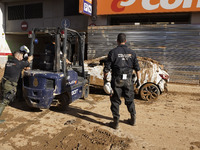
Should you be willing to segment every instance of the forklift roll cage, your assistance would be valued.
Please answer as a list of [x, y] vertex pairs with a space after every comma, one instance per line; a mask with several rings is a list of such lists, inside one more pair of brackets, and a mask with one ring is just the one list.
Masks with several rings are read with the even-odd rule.
[[[82, 32], [80, 33], [72, 29], [66, 28], [55, 28], [51, 27], [53, 28], [35, 28], [31, 31], [29, 31], [29, 38], [31, 38], [30, 53], [30, 55], [33, 55], [34, 51], [34, 43], [36, 38], [35, 34], [38, 33], [38, 34], [45, 33], [55, 37], [55, 63], [53, 69], [54, 72], [60, 72], [61, 68], [60, 67], [60, 63], [61, 59], [60, 54], [61, 47], [60, 40], [63, 39], [63, 46], [62, 53], [63, 51], [62, 64], [62, 70], [65, 76], [67, 76], [66, 67], [67, 69], [66, 60], [68, 58], [70, 57], [68, 55], [67, 57], [67, 52], [68, 50], [69, 51], [69, 55], [71, 55], [71, 50], [69, 50], [70, 46], [67, 51], [67, 47], [67, 42], [74, 38], [78, 38], [79, 46], [79, 51], [74, 53], [77, 56], [72, 59], [76, 58], [72, 62], [74, 66], [82, 66], [82, 74], [81, 76], [85, 78], [84, 67], [84, 60], [85, 42], [85, 32]], [[32, 69], [32, 65], [31, 63], [31, 67]], [[79, 61], [78, 63], [76, 62]]]

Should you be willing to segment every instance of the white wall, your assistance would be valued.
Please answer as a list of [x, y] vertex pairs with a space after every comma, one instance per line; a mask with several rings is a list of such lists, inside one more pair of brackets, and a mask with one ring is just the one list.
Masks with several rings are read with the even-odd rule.
[[2, 3], [0, 3], [0, 68], [3, 68], [4, 67], [7, 60], [7, 56], [4, 54], [8, 53], [6, 54], [10, 53], [10, 48], [9, 48], [5, 38], [5, 5]]
[[2, 34], [4, 32], [5, 26], [5, 21], [4, 23], [5, 19], [3, 15], [4, 15], [5, 8], [3, 3], [0, 3], [0, 33]]

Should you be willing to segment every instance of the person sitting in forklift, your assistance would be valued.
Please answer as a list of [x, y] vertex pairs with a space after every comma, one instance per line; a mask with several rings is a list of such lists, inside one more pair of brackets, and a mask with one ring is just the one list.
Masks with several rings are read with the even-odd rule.
[[[23, 54], [19, 52], [21, 51], [17, 51], [12, 55], [14, 56], [13, 58], [8, 60], [5, 66], [5, 70], [4, 75], [2, 79], [2, 89], [3, 99], [1, 103], [0, 104], [0, 116], [1, 116], [3, 111], [8, 104], [12, 101], [13, 101], [16, 94], [17, 86], [21, 71], [26, 67], [28, 67], [33, 58], [33, 56], [29, 56], [27, 60], [28, 61], [22, 61], [23, 59]], [[4, 120], [0, 120], [0, 123], [4, 122]]]
[[[44, 49], [51, 52], [52, 53], [56, 52], [55, 51], [55, 40], [53, 39], [51, 39], [51, 42], [47, 44], [46, 48]], [[66, 58], [66, 63], [67, 65], [71, 65], [73, 63], [71, 62]], [[60, 55], [62, 58], [63, 53], [64, 52], [60, 51]], [[61, 49], [62, 49], [62, 48], [61, 47]]]
[[67, 65], [71, 65], [72, 64], [67, 58], [66, 61]]

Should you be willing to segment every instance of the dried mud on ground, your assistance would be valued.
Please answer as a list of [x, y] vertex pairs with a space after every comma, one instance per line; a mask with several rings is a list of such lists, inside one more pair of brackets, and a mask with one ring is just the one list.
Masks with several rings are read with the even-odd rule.
[[160, 96], [156, 102], [146, 102], [136, 98], [137, 121], [135, 126], [127, 125], [126, 119], [130, 118], [123, 100], [120, 109], [120, 127], [117, 131], [107, 126], [112, 119], [112, 116], [110, 110], [109, 96], [105, 95], [101, 87], [90, 87], [91, 93], [87, 100], [78, 100], [71, 104], [68, 111], [62, 112], [58, 111], [56, 107], [51, 107], [50, 110], [40, 110], [28, 108], [25, 102], [20, 99], [6, 108], [1, 118], [7, 120], [2, 124], [0, 124], [0, 150], [36, 150], [40, 149], [45, 150], [78, 150], [100, 150], [141, 150], [145, 149], [152, 150], [195, 150], [200, 149], [200, 112], [200, 86], [187, 85], [169, 84], [168, 86], [169, 92]]

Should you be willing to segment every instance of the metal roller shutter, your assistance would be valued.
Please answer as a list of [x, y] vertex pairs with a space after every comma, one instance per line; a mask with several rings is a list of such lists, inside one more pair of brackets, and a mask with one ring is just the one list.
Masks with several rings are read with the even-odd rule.
[[87, 55], [88, 59], [91, 59], [106, 55], [112, 48], [116, 47], [116, 40], [118, 33], [122, 32], [127, 35], [127, 45], [136, 52], [138, 56], [143, 57], [149, 57], [158, 61], [164, 65], [165, 69], [169, 72], [170, 76], [171, 82], [184, 83], [195, 84], [199, 84], [200, 80], [200, 25], [141, 25], [139, 26], [130, 25], [126, 26], [94, 26], [88, 27], [88, 48]]

